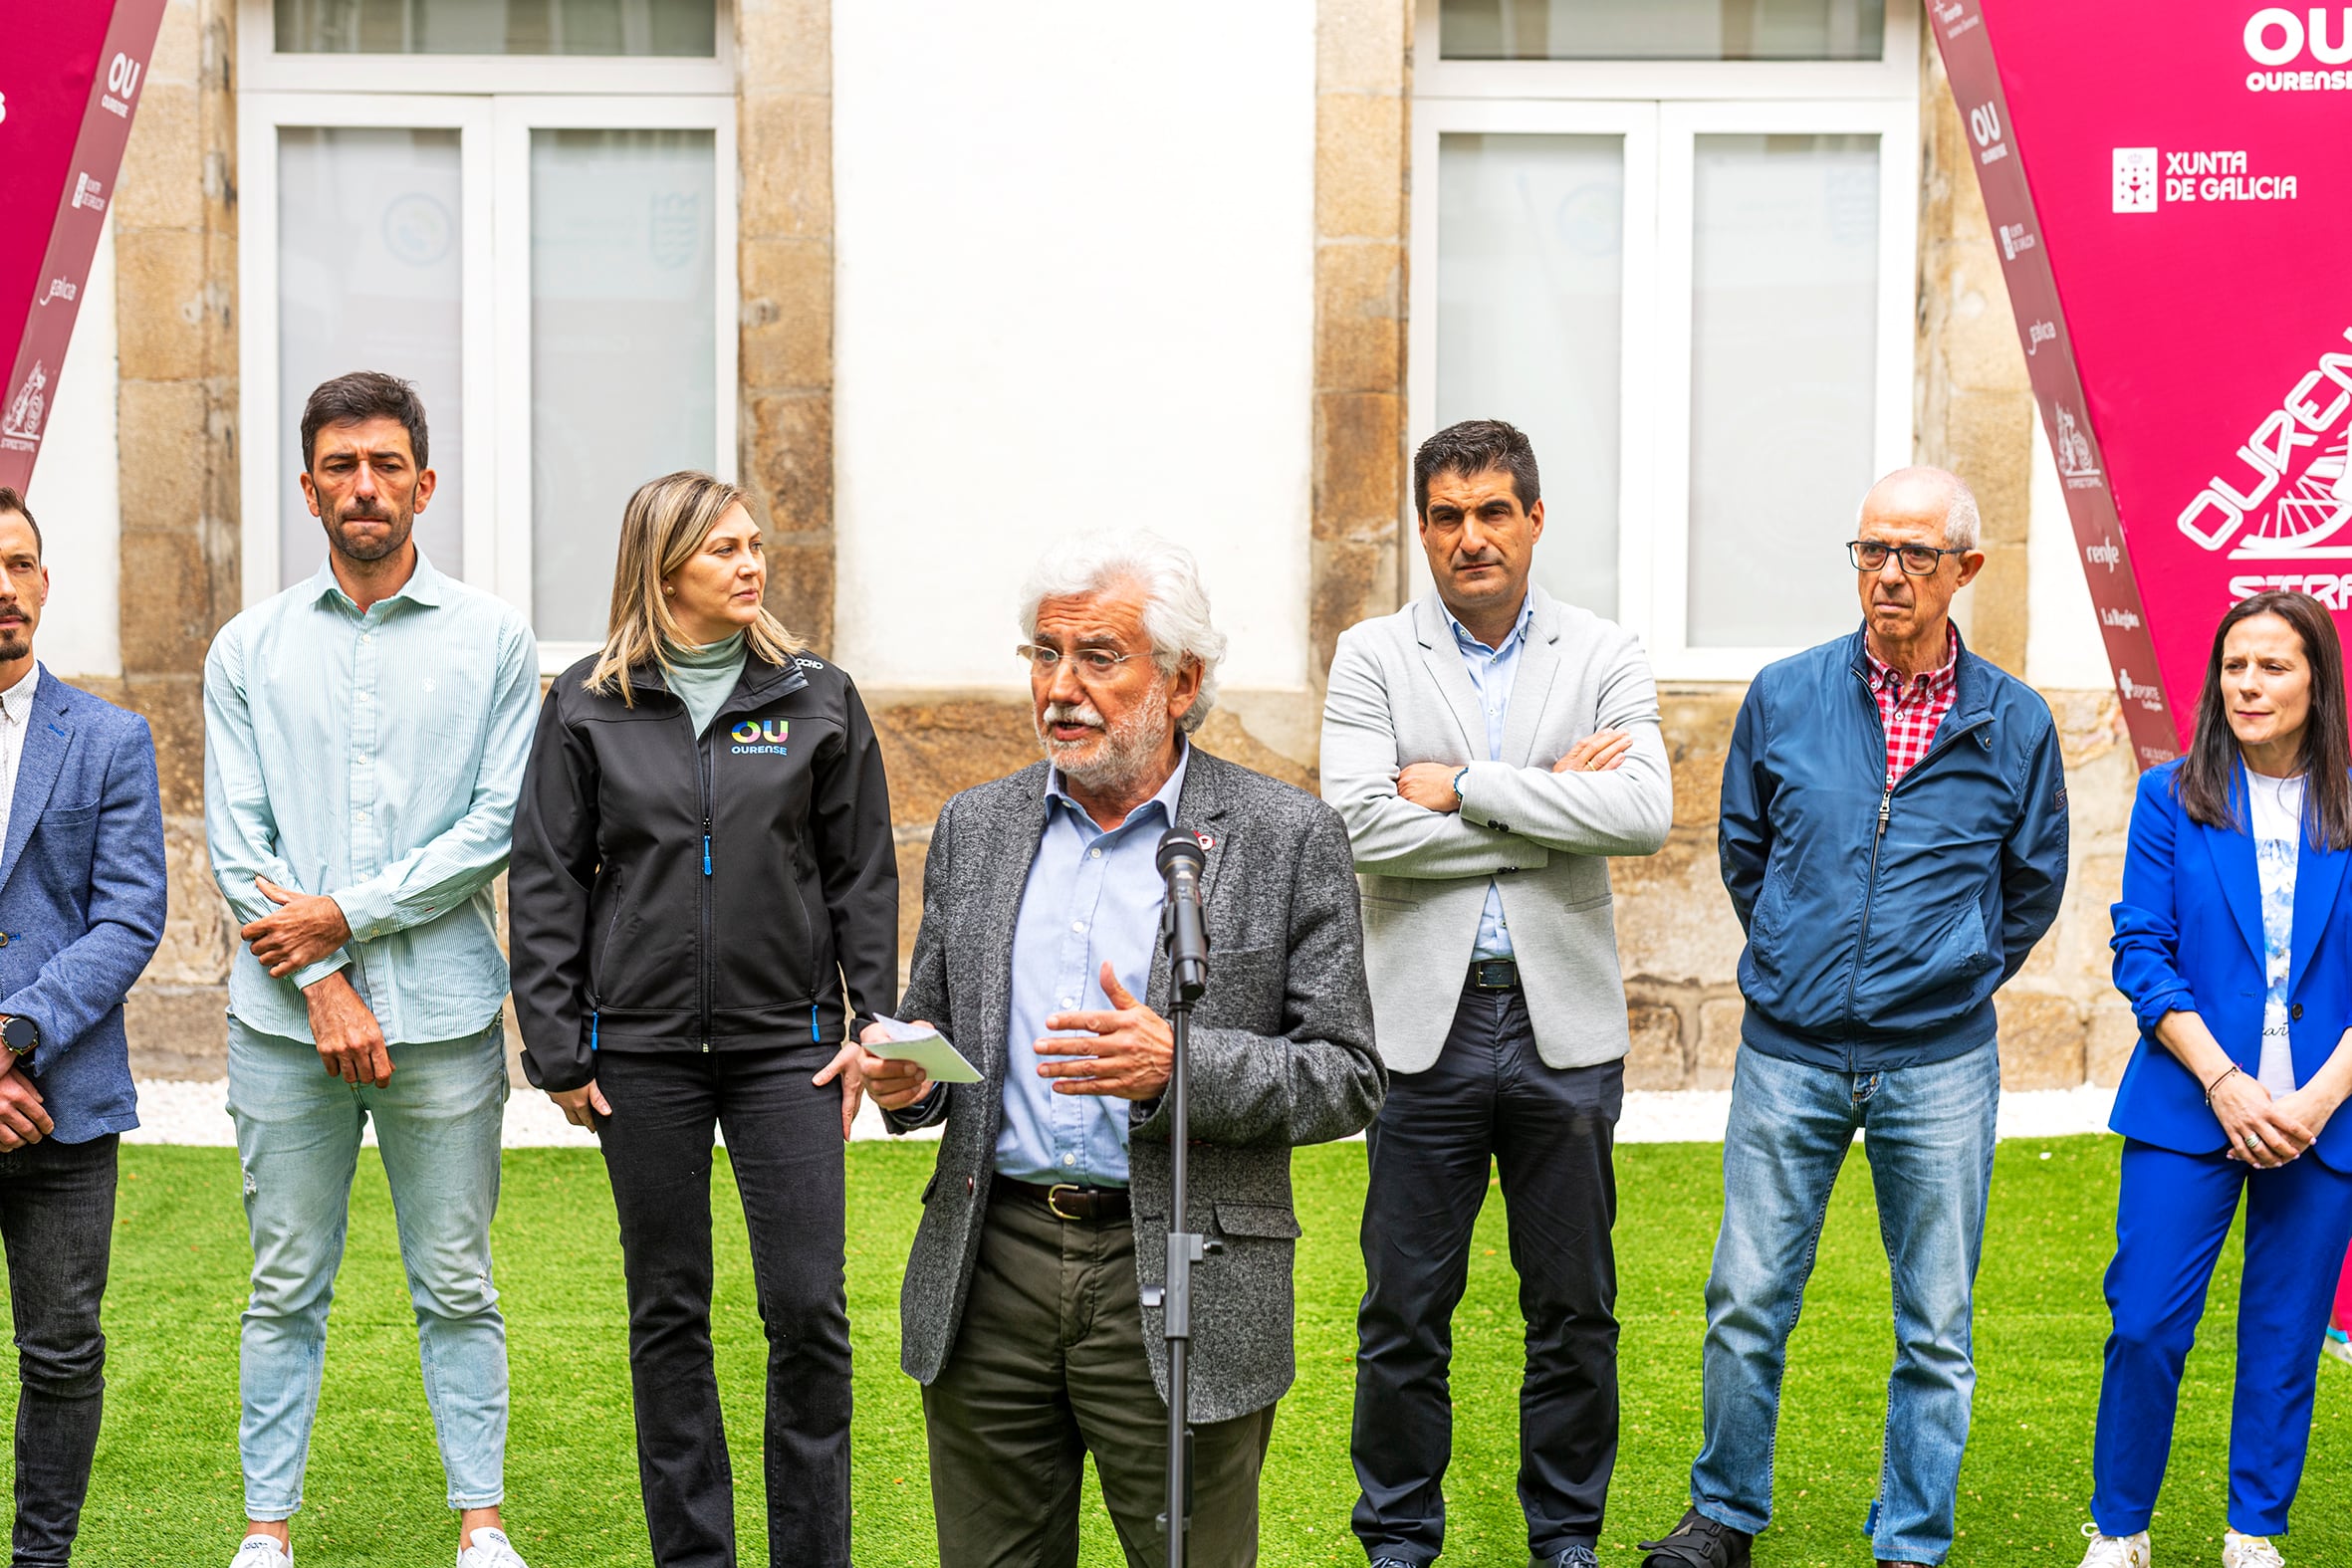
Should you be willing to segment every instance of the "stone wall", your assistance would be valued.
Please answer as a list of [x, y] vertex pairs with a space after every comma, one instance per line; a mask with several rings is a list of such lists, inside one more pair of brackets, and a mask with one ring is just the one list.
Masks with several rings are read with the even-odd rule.
[[157, 745], [170, 882], [165, 941], [130, 1000], [129, 1024], [139, 1071], [152, 1076], [219, 1077], [225, 1048], [225, 983], [233, 933], [225, 905], [211, 883], [203, 838], [201, 673], [211, 635], [240, 605], [235, 84], [235, 0], [172, 0], [165, 14], [113, 201], [118, 274], [121, 679], [92, 687], [147, 716]]

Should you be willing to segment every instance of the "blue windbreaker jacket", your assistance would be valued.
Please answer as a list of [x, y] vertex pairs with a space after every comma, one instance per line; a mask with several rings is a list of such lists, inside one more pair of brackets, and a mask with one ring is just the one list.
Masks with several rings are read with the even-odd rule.
[[2069, 856], [2065, 782], [2053, 717], [2037, 693], [1962, 647], [1958, 656], [1956, 696], [1926, 758], [1889, 790], [1885, 784], [1885, 740], [1861, 631], [1767, 666], [1753, 683], [1740, 711], [1724, 773], [1719, 841], [1722, 875], [1749, 940], [1737, 973], [1747, 1003], [1743, 1042], [1767, 1054], [1843, 1071], [1871, 1072], [1952, 1059], [1996, 1035], [1994, 992], [2016, 972], [2057, 915]]

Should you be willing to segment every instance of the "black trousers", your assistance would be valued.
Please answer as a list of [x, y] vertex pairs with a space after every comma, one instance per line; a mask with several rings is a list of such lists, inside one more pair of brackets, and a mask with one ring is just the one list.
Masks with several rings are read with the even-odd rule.
[[713, 1275], [710, 1192], [714, 1125], [723, 1131], [748, 1224], [759, 1310], [769, 1346], [764, 1454], [771, 1564], [801, 1568], [848, 1568], [851, 1354], [844, 1287], [844, 1174], [838, 1084], [812, 1084], [833, 1047], [811, 1045], [721, 1052], [599, 1053], [598, 1083], [613, 1110], [599, 1135], [618, 1214], [627, 1280], [630, 1358], [641, 1486], [654, 1563], [660, 1568], [733, 1568], [737, 1561], [732, 1477], [714, 1370], [710, 1320]]
[[78, 1529], [102, 1422], [105, 1348], [100, 1309], [108, 1278], [116, 1203], [118, 1136], [110, 1134], [75, 1145], [49, 1140], [0, 1154], [0, 1238], [5, 1244], [21, 1383], [15, 1433], [14, 1562], [18, 1568], [66, 1568]]
[[1618, 1442], [1612, 1141], [1622, 1102], [1622, 1062], [1563, 1071], [1540, 1061], [1523, 993], [1464, 990], [1441, 1057], [1426, 1072], [1393, 1074], [1387, 1100], [1369, 1132], [1369, 1187], [1361, 1232], [1368, 1287], [1361, 1305], [1352, 1455], [1361, 1491], [1351, 1522], [1368, 1555], [1428, 1564], [1443, 1549], [1443, 1479], [1451, 1456], [1451, 1316], [1465, 1289], [1473, 1226], [1488, 1193], [1490, 1158], [1498, 1165], [1526, 1330], [1518, 1489], [1532, 1555], [1547, 1559], [1569, 1544], [1597, 1542]]

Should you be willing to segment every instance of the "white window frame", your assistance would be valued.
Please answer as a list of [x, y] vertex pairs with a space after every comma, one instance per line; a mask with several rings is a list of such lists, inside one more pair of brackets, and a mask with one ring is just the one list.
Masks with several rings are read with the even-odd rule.
[[[533, 611], [530, 290], [530, 141], [534, 129], [685, 129], [711, 132], [719, 199], [714, 217], [715, 475], [733, 481], [739, 458], [739, 165], [733, 73], [731, 0], [718, 0], [719, 60], [275, 54], [271, 0], [240, 0], [241, 62], [247, 84], [239, 96], [241, 475], [243, 602], [253, 604], [281, 590], [280, 486], [301, 462], [295, 447], [296, 414], [279, 382], [278, 258], [278, 144], [283, 127], [435, 128], [459, 131], [461, 168], [461, 380], [466, 461], [463, 581], [503, 596], [529, 616]], [[542, 673], [558, 673], [594, 644], [542, 642]]]
[[275, 49], [275, 0], [238, 0], [239, 93], [278, 92], [499, 96], [525, 94], [616, 96], [734, 95], [736, 78], [734, 0], [716, 0], [714, 57], [458, 55], [438, 54], [278, 53]]
[[[1792, 647], [1694, 647], [1688, 642], [1691, 350], [1695, 136], [1714, 133], [1867, 133], [1881, 138], [1874, 469], [1882, 473], [1912, 461], [1919, 183], [1920, 14], [1915, 0], [1889, 0], [1883, 59], [1855, 63], [1451, 62], [1440, 60], [1437, 4], [1419, 7], [1413, 115], [1408, 369], [1409, 439], [1417, 445], [1437, 429], [1438, 139], [1445, 134], [1484, 131], [1623, 135], [1625, 159], [1617, 619], [1643, 639], [1659, 679], [1695, 681], [1744, 681]], [[1431, 583], [1421, 552], [1409, 549], [1417, 592]], [[1418, 524], [1407, 495], [1403, 520], [1409, 539]]]

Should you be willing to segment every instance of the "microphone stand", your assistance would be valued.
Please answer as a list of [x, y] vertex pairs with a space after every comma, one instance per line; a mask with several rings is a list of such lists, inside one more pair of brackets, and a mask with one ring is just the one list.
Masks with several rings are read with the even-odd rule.
[[[1172, 1191], [1162, 1301], [1169, 1376], [1166, 1511], [1162, 1519], [1167, 1538], [1166, 1568], [1185, 1568], [1187, 1535], [1192, 1499], [1193, 1435], [1188, 1421], [1190, 1315], [1193, 1265], [1222, 1247], [1188, 1229], [1190, 1024], [1192, 1011], [1207, 983], [1206, 941], [1200, 925], [1197, 878], [1202, 853], [1193, 837], [1173, 827], [1163, 841], [1158, 866], [1171, 882], [1171, 897], [1163, 907], [1162, 940], [1170, 962], [1169, 1016], [1173, 1038], [1169, 1099]], [[1189, 872], [1177, 868], [1178, 858], [1189, 863]]]
[[1205, 1255], [1205, 1237], [1188, 1230], [1189, 1036], [1193, 1000], [1182, 998], [1182, 988], [1172, 986], [1170, 1015], [1174, 1041], [1169, 1111], [1172, 1148], [1170, 1232], [1167, 1237], [1164, 1321], [1169, 1373], [1167, 1489], [1167, 1568], [1185, 1568], [1187, 1531], [1191, 1509], [1193, 1434], [1188, 1419], [1191, 1267]]

